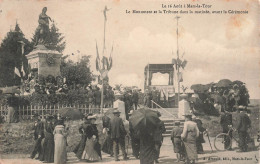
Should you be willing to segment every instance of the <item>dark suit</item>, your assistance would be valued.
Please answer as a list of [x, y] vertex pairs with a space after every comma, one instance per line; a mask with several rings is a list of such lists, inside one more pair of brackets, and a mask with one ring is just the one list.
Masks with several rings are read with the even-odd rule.
[[33, 159], [38, 152], [38, 156], [40, 156], [41, 152], [41, 142], [44, 137], [44, 126], [43, 124], [39, 119], [36, 124], [35, 122], [34, 128], [33, 126], [34, 132], [34, 138], [36, 142], [35, 143], [34, 149], [31, 155], [31, 159], [32, 157]]
[[[223, 131], [223, 133], [228, 133], [229, 130], [228, 125], [232, 125], [232, 114], [228, 113], [223, 113], [225, 114], [221, 115], [221, 118], [220, 123], [222, 127]], [[231, 141], [229, 140], [231, 139], [225, 138], [225, 144], [224, 142], [225, 146], [225, 149], [229, 146]], [[231, 133], [230, 131], [229, 136], [232, 137], [232, 132]]]
[[163, 141], [163, 137], [162, 134], [166, 131], [165, 126], [163, 122], [164, 121], [160, 121], [160, 123], [159, 123], [154, 131], [153, 137], [155, 145], [155, 159], [158, 159], [160, 155], [160, 149]]
[[136, 158], [139, 158], [140, 150], [140, 140], [139, 135], [137, 131], [133, 129], [132, 123], [129, 121], [129, 128], [131, 140], [131, 142], [133, 154]]
[[111, 133], [110, 133], [112, 141], [113, 141], [113, 149], [115, 160], [118, 160], [118, 154], [117, 147], [120, 146], [124, 159], [128, 156], [127, 155], [125, 151], [125, 140], [126, 132], [123, 123], [122, 119], [119, 117], [115, 116], [111, 119], [109, 127]]
[[239, 141], [239, 147], [241, 151], [247, 151], [247, 145], [246, 141], [248, 134], [247, 130], [248, 130], [249, 127], [251, 127], [251, 121], [248, 116], [245, 112], [241, 112], [243, 113], [239, 113], [238, 118], [238, 123], [236, 127], [237, 131], [238, 129]]

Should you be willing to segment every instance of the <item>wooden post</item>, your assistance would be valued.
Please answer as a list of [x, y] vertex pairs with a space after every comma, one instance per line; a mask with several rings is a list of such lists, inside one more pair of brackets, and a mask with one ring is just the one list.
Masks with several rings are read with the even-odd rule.
[[23, 106], [23, 120], [24, 118], [24, 104]]
[[31, 108], [31, 117], [30, 117], [32, 120], [32, 112], [33, 114], [32, 109], [32, 105], [30, 106]]

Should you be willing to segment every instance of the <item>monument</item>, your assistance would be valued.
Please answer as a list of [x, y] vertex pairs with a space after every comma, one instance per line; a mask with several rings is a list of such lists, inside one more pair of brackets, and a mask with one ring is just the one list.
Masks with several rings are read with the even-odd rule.
[[39, 16], [38, 24], [39, 22], [39, 24], [36, 30], [36, 39], [33, 51], [31, 52], [27, 55], [26, 56], [28, 60], [28, 63], [33, 71], [35, 69], [38, 75], [42, 75], [44, 77], [51, 75], [55, 77], [60, 76], [60, 72], [61, 58], [62, 54], [60, 52], [46, 48], [46, 45], [48, 45], [47, 38], [50, 32], [49, 27], [49, 19], [51, 22], [51, 18], [47, 15], [46, 14], [47, 10], [47, 6], [42, 9], [42, 13]]

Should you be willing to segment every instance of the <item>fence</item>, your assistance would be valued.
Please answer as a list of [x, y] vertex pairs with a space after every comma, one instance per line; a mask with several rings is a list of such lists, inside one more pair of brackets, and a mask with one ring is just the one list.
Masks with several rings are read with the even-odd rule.
[[[20, 120], [29, 120], [34, 118], [32, 117], [36, 114], [46, 117], [46, 115], [52, 115], [57, 114], [59, 110], [66, 108], [70, 108], [77, 109], [83, 114], [94, 113], [98, 113], [100, 112], [100, 108], [90, 107], [86, 104], [81, 104], [67, 105], [58, 104], [54, 105], [44, 105], [46, 106], [40, 105], [21, 106], [19, 106], [17, 111], [15, 111], [17, 115], [18, 115]], [[8, 112], [8, 107], [6, 106], [0, 106], [0, 115], [2, 119], [6, 120]]]

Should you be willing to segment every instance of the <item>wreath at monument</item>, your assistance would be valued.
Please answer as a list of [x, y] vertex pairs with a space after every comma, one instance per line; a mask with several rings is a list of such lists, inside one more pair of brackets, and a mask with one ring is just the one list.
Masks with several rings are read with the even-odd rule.
[[47, 56], [46, 61], [48, 65], [53, 65], [55, 62], [54, 58], [52, 56], [48, 55]]

